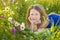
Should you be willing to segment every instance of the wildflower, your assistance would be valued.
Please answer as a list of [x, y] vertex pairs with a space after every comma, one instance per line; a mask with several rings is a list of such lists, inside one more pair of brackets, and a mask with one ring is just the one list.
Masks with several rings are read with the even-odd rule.
[[11, 9], [7, 6], [6, 6], [4, 11], [9, 11]]
[[10, 2], [15, 2], [15, 0], [10, 0]]
[[21, 25], [19, 23], [15, 21], [14, 25], [17, 26]]
[[4, 15], [1, 15], [0, 18], [4, 18]]
[[23, 22], [20, 26], [20, 30], [24, 30], [25, 28], [25, 24]]
[[12, 22], [12, 17], [10, 17], [9, 16], [8, 21], [10, 21], [11, 24]]
[[11, 30], [14, 35], [16, 35], [16, 31], [15, 27], [11, 27], [13, 28]]

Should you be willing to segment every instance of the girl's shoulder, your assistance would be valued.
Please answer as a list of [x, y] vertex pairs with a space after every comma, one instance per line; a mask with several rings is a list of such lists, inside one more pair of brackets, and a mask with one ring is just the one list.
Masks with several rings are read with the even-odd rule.
[[60, 17], [57, 13], [53, 13], [53, 12], [49, 14], [48, 17]]

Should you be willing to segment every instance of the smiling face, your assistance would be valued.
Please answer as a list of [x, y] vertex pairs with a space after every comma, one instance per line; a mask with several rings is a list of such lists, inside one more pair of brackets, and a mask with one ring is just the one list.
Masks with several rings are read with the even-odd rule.
[[36, 21], [40, 20], [40, 12], [36, 11], [38, 10], [32, 9], [30, 11], [30, 16], [31, 20]]

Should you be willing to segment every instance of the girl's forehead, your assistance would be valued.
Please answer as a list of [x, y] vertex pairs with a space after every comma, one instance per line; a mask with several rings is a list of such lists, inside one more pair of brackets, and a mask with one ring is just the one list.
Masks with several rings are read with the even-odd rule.
[[40, 14], [38, 15], [42, 14], [37, 10], [35, 9], [31, 9], [30, 12], [30, 14], [34, 13], [35, 14]]
[[39, 11], [35, 9], [31, 9], [30, 12], [39, 12]]

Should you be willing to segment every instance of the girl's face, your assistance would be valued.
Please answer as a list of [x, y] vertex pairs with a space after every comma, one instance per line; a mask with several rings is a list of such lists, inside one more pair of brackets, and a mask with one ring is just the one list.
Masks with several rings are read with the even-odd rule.
[[31, 20], [36, 21], [40, 20], [40, 12], [35, 9], [31, 9], [30, 12], [30, 16], [29, 16]]

